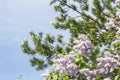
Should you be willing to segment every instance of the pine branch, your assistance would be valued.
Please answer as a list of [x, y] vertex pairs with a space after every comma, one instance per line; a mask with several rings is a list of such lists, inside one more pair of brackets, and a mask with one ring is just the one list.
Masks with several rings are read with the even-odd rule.
[[66, 6], [74, 11], [75, 11], [81, 15], [85, 16], [86, 17], [90, 17], [88, 18], [95, 22], [100, 26], [101, 26], [98, 21], [97, 21], [88, 15], [77, 10], [78, 9], [73, 9], [70, 5], [60, 0], [57, 0], [61, 3], [64, 3]]

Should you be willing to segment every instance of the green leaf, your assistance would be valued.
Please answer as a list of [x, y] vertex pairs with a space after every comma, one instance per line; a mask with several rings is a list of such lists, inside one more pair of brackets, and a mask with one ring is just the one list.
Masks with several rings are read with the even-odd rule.
[[71, 7], [72, 9], [77, 10], [76, 6], [72, 4]]
[[64, 76], [66, 77], [62, 80], [69, 80], [69, 77], [68, 76]]
[[118, 8], [120, 9], [120, 4], [118, 4], [117, 7]]
[[118, 75], [114, 77], [116, 78], [113, 80], [120, 80], [120, 75]]

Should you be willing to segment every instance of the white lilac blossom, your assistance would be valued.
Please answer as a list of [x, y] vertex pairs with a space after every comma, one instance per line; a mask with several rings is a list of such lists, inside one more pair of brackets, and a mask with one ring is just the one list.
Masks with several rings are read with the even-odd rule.
[[80, 54], [84, 56], [91, 56], [92, 54], [91, 55], [91, 50], [93, 47], [90, 40], [89, 39], [85, 34], [80, 34], [78, 38], [80, 39], [74, 41], [74, 43], [77, 45], [74, 45], [74, 49]]
[[87, 80], [95, 80], [94, 76], [96, 75], [96, 70], [89, 70], [88, 68], [84, 68], [80, 70], [80, 74], [81, 73], [85, 75]]
[[75, 58], [73, 54], [69, 54], [67, 55], [63, 55], [65, 56], [61, 55], [60, 54], [59, 58], [54, 60], [54, 70], [57, 71], [62, 74], [65, 72], [67, 73], [67, 75], [72, 77], [77, 78], [79, 74], [79, 70], [76, 64], [74, 64], [74, 62]]

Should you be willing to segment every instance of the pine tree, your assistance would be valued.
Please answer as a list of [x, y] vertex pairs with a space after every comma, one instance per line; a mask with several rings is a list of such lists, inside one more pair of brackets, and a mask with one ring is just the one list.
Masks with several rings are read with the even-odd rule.
[[[54, 61], [52, 60], [59, 58], [61, 58], [57, 56], [61, 54], [64, 55], [69, 55], [70, 52], [79, 53], [73, 49], [74, 45], [76, 45], [74, 41], [77, 39], [79, 40], [78, 36], [81, 34], [87, 35], [87, 36], [91, 42], [93, 48], [92, 49], [92, 54], [89, 58], [85, 56], [83, 56], [76, 54], [75, 56], [76, 58], [75, 63], [78, 67], [79, 69], [88, 68], [91, 70], [95, 69], [97, 68], [96, 64], [100, 61], [95, 60], [100, 57], [103, 57], [104, 52], [107, 51], [111, 53], [115, 53], [116, 50], [119, 55], [120, 53], [120, 43], [115, 44], [114, 46], [110, 44], [117, 38], [114, 36], [118, 35], [119, 36], [120, 35], [115, 32], [119, 31], [114, 28], [115, 27], [106, 28], [107, 25], [110, 26], [106, 23], [109, 22], [111, 18], [118, 22], [117, 24], [115, 21], [115, 25], [117, 25], [117, 29], [119, 27], [120, 23], [119, 24], [120, 19], [118, 15], [115, 13], [117, 13], [120, 7], [120, 5], [118, 4], [116, 5], [117, 0], [52, 0], [50, 3], [50, 5], [54, 5], [54, 7], [55, 11], [59, 13], [59, 16], [55, 17], [56, 22], [52, 23], [55, 29], [64, 30], [69, 30], [70, 36], [69, 42], [67, 44], [64, 40], [63, 42], [63, 35], [59, 35], [56, 37], [52, 35], [48, 34], [45, 34], [45, 35], [41, 32], [37, 35], [32, 31], [30, 31], [30, 35], [32, 40], [34, 44], [34, 48], [32, 48], [30, 47], [28, 42], [27, 39], [24, 40], [22, 45], [22, 49], [24, 53], [31, 55], [32, 55], [32, 59], [31, 57], [30, 61], [32, 65], [32, 66], [36, 66], [36, 70], [40, 70], [47, 67], [48, 66], [53, 65]], [[66, 71], [65, 73], [61, 75], [53, 70], [51, 74], [52, 75], [46, 78], [50, 78], [46, 80], [69, 80], [73, 79], [74, 76], [65, 76], [67, 75]], [[120, 79], [119, 70], [120, 72], [120, 67], [116, 69], [115, 69], [110, 76], [112, 76], [111, 80], [112, 79], [118, 80]], [[82, 74], [80, 74], [77, 78], [77, 80], [93, 80], [92, 79], [84, 78], [87, 77]], [[101, 76], [97, 75], [93, 76], [98, 80], [101, 80], [105, 79], [107, 74], [105, 76]], [[91, 63], [92, 66], [90, 67], [87, 65], [90, 61], [88, 60], [91, 60]], [[37, 58], [36, 56], [38, 53], [41, 58]], [[54, 75], [58, 76], [56, 78], [52, 76]]]

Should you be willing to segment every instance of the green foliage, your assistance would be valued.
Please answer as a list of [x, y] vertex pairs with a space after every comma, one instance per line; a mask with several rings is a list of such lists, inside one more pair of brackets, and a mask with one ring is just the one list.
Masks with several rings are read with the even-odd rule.
[[[52, 59], [53, 59], [57, 56], [55, 55], [58, 54], [64, 53], [62, 54], [69, 53], [71, 51], [71, 47], [67, 46], [66, 47], [64, 43], [63, 42], [63, 37], [62, 35], [58, 35], [55, 39], [55, 37], [50, 35], [51, 34], [45, 34], [45, 36], [42, 35], [44, 34], [40, 32], [38, 35], [35, 35], [33, 31], [30, 31], [30, 35], [32, 39], [34, 47], [35, 48], [31, 48], [28, 43], [28, 40], [26, 39], [24, 40], [21, 46], [22, 46], [22, 49], [24, 53], [31, 55], [31, 57], [30, 61], [31, 65], [36, 67], [37, 70], [40, 70], [48, 66], [53, 64]], [[37, 57], [40, 56], [40, 58]]]
[[53, 80], [69, 80], [70, 78], [65, 74], [67, 73], [61, 74], [59, 74], [59, 72], [53, 70], [53, 71], [50, 72], [51, 75], [46, 77], [48, 77], [48, 79]]
[[[55, 22], [51, 24], [53, 25], [55, 29], [64, 30], [69, 30], [70, 36], [70, 41], [67, 43], [64, 42], [63, 39], [64, 36], [58, 34], [56, 38], [54, 34], [54, 36], [49, 34], [44, 34], [41, 32], [37, 35], [32, 31], [30, 31], [30, 35], [33, 42], [34, 47], [32, 48], [30, 47], [27, 39], [24, 40], [22, 45], [22, 49], [24, 53], [31, 55], [32, 57], [30, 60], [32, 66], [36, 66], [36, 70], [40, 70], [44, 68], [53, 64], [53, 59], [57, 58], [58, 53], [59, 54], [64, 54], [62, 55], [69, 54], [70, 51], [74, 51], [74, 49], [72, 48], [74, 44], [73, 41], [77, 38], [79, 34], [86, 34], [89, 38], [91, 41], [93, 45], [92, 56], [88, 58], [85, 57], [77, 54], [76, 54], [75, 58], [76, 56], [75, 64], [77, 64], [79, 69], [84, 68], [94, 69], [97, 68], [95, 64], [97, 64], [96, 59], [98, 57], [102, 57], [103, 55], [104, 50], [105, 50], [112, 52], [113, 52], [113, 47], [118, 50], [120, 50], [120, 42], [119, 42], [113, 46], [111, 46], [111, 42], [115, 39], [113, 37], [115, 36], [116, 32], [116, 30], [108, 30], [105, 28], [105, 24], [107, 20], [107, 18], [111, 17], [116, 19], [116, 16], [113, 16], [116, 14], [116, 10], [120, 8], [120, 5], [117, 5], [117, 8], [113, 5], [115, 0], [53, 0], [49, 3], [52, 5], [54, 5], [54, 8], [56, 12], [60, 13], [59, 16], [55, 17]], [[53, 70], [53, 72], [52, 70], [49, 77], [48, 75], [48, 80], [70, 80], [71, 77], [65, 75], [67, 74], [60, 74], [57, 72]], [[114, 77], [113, 80], [120, 80], [120, 78], [119, 74], [115, 75], [113, 72]], [[81, 73], [77, 80], [85, 80], [85, 79]], [[96, 76], [97, 79], [102, 80], [104, 79], [104, 77], [98, 76]], [[71, 10], [77, 15], [70, 15], [72, 14], [68, 11], [72, 11]], [[88, 63], [91, 62], [92, 65], [88, 67]], [[40, 58], [36, 57], [37, 54], [38, 56], [39, 54]], [[120, 71], [119, 67], [116, 71]], [[106, 13], [105, 11], [107, 10], [108, 12]]]
[[120, 75], [116, 75], [114, 79], [115, 80], [120, 80]]
[[[43, 59], [39, 59], [35, 57], [31, 58], [30, 61], [32, 66], [36, 66], [37, 65], [36, 71], [37, 70], [38, 70], [42, 69], [48, 65], [46, 63], [45, 65]], [[39, 65], [39, 66], [38, 67], [38, 65]]]

